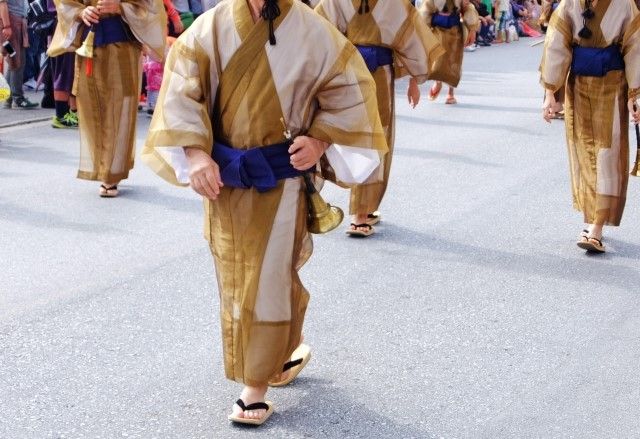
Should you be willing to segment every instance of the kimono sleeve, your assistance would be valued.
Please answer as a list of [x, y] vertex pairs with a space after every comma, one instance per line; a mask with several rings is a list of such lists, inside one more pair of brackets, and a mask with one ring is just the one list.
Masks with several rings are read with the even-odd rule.
[[421, 4], [418, 9], [419, 14], [422, 18], [424, 22], [429, 27], [431, 24], [433, 14], [437, 12], [437, 10], [432, 0], [424, 0]]
[[47, 52], [50, 57], [58, 56], [66, 52], [71, 52], [80, 47], [81, 43], [82, 32], [85, 26], [79, 18], [81, 13], [86, 8], [82, 2], [74, 0], [55, 0], [57, 19], [57, 23], [56, 28]]
[[637, 99], [640, 95], [640, 14], [634, 4], [630, 2], [629, 7], [629, 24], [626, 26], [626, 30], [623, 39], [622, 49], [625, 62], [625, 69], [629, 90], [629, 99]]
[[467, 28], [468, 32], [477, 32], [480, 27], [480, 21], [478, 12], [474, 5], [469, 3], [463, 9], [462, 20], [465, 27]]
[[162, 0], [122, 0], [121, 4], [122, 16], [123, 20], [127, 23], [137, 40], [148, 48], [154, 59], [160, 61], [164, 60], [167, 29], [167, 17]]
[[310, 136], [331, 144], [322, 161], [323, 176], [336, 183], [345, 186], [361, 183], [367, 179], [380, 163], [380, 158], [388, 149], [383, 129], [380, 121], [377, 105], [375, 84], [361, 57], [353, 45], [345, 40], [344, 45], [337, 60], [315, 95], [317, 109], [307, 133]]
[[194, 35], [196, 28], [191, 27], [177, 39], [170, 51], [165, 66], [162, 84], [155, 112], [150, 125], [148, 137], [142, 152], [142, 160], [155, 172], [169, 182], [178, 185], [185, 185], [188, 181], [186, 158], [182, 147], [196, 147], [210, 154], [213, 142], [213, 130], [211, 121], [212, 101], [211, 90], [216, 90], [218, 83], [217, 71], [211, 68], [211, 61]]
[[419, 84], [427, 81], [428, 66], [433, 64], [437, 58], [441, 57], [445, 52], [445, 50], [426, 22], [408, 0], [403, 1], [407, 12], [407, 16], [396, 37], [392, 45], [395, 53], [399, 76], [403, 76], [406, 73], [415, 78]]
[[342, 34], [346, 34], [348, 23], [347, 19], [344, 14], [343, 9], [338, 2], [345, 0], [322, 0], [315, 6], [315, 12], [326, 19], [338, 29]]
[[568, 0], [562, 1], [552, 16], [547, 30], [542, 60], [540, 67], [541, 79], [540, 81], [544, 88], [556, 92], [564, 85], [568, 74], [572, 59], [572, 48], [573, 34], [572, 25], [567, 12], [567, 8]]

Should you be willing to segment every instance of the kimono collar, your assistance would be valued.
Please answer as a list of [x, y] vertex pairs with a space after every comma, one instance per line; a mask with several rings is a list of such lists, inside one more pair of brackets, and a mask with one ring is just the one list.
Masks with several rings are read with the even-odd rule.
[[[233, 11], [235, 25], [241, 39], [244, 41], [255, 26], [264, 26], [267, 32], [268, 25], [261, 17], [254, 23], [248, 3], [248, 0], [234, 0]], [[274, 29], [276, 29], [289, 12], [293, 4], [293, 0], [278, 0], [278, 5], [280, 9], [280, 15], [273, 21]]]

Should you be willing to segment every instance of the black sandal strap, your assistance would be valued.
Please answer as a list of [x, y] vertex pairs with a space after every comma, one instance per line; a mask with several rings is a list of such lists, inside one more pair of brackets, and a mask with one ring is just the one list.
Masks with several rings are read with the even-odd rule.
[[357, 224], [353, 224], [352, 222], [352, 226], [354, 226], [356, 228], [366, 228], [370, 230], [374, 227], [367, 223]]
[[292, 368], [301, 364], [302, 364], [303, 360], [301, 357], [300, 359], [289, 361], [285, 363], [283, 368], [283, 372], [285, 372]]
[[107, 191], [112, 190], [117, 190], [117, 185], [109, 187], [108, 187], [103, 184], [101, 184], [101, 188]]
[[245, 405], [244, 401], [241, 399], [237, 399], [236, 403], [241, 409], [244, 413], [244, 411], [261, 410], [261, 409], [268, 410], [269, 408], [268, 404], [264, 402], [258, 402], [247, 405]]
[[372, 219], [380, 218], [378, 217], [381, 215], [376, 215], [372, 213], [371, 213], [367, 215], [367, 218]]
[[258, 402], [247, 405], [243, 410], [244, 411], [263, 410], [267, 410], [269, 409], [269, 405], [264, 402]]

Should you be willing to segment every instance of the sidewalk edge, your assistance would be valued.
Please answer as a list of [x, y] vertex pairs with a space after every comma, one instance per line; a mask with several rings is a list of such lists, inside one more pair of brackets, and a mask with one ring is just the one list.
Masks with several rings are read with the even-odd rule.
[[18, 121], [8, 122], [4, 124], [0, 124], [0, 129], [13, 127], [22, 125], [26, 125], [36, 123], [43, 122], [49, 120], [51, 120], [51, 115], [47, 116], [43, 116], [36, 118], [29, 119], [23, 120]]

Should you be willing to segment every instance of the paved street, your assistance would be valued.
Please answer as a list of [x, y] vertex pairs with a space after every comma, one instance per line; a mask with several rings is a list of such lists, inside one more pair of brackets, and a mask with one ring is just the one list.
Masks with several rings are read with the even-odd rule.
[[[563, 123], [545, 124], [540, 116], [542, 93], [536, 80], [541, 47], [530, 48], [531, 39], [466, 54], [466, 70], [455, 107], [428, 101], [426, 85], [419, 108], [411, 111], [405, 99], [406, 81], [397, 85], [397, 139], [391, 185], [382, 209], [384, 220], [371, 240], [348, 239], [344, 234], [346, 223], [336, 232], [315, 238], [315, 253], [301, 275], [312, 297], [304, 328], [314, 357], [294, 386], [269, 392], [277, 413], [259, 430], [231, 426], [225, 418], [241, 387], [223, 378], [217, 292], [212, 260], [202, 234], [202, 207], [196, 194], [164, 183], [139, 162], [117, 200], [99, 199], [98, 184], [75, 179], [79, 149], [76, 131], [52, 130], [47, 122], [0, 131], [0, 438], [279, 438], [640, 438], [640, 179], [631, 179], [623, 227], [606, 231], [607, 255], [589, 257], [573, 243], [582, 227], [580, 215], [572, 210]], [[348, 193], [328, 184], [323, 196], [346, 209]], [[141, 114], [137, 140], [142, 144], [149, 120]]]

